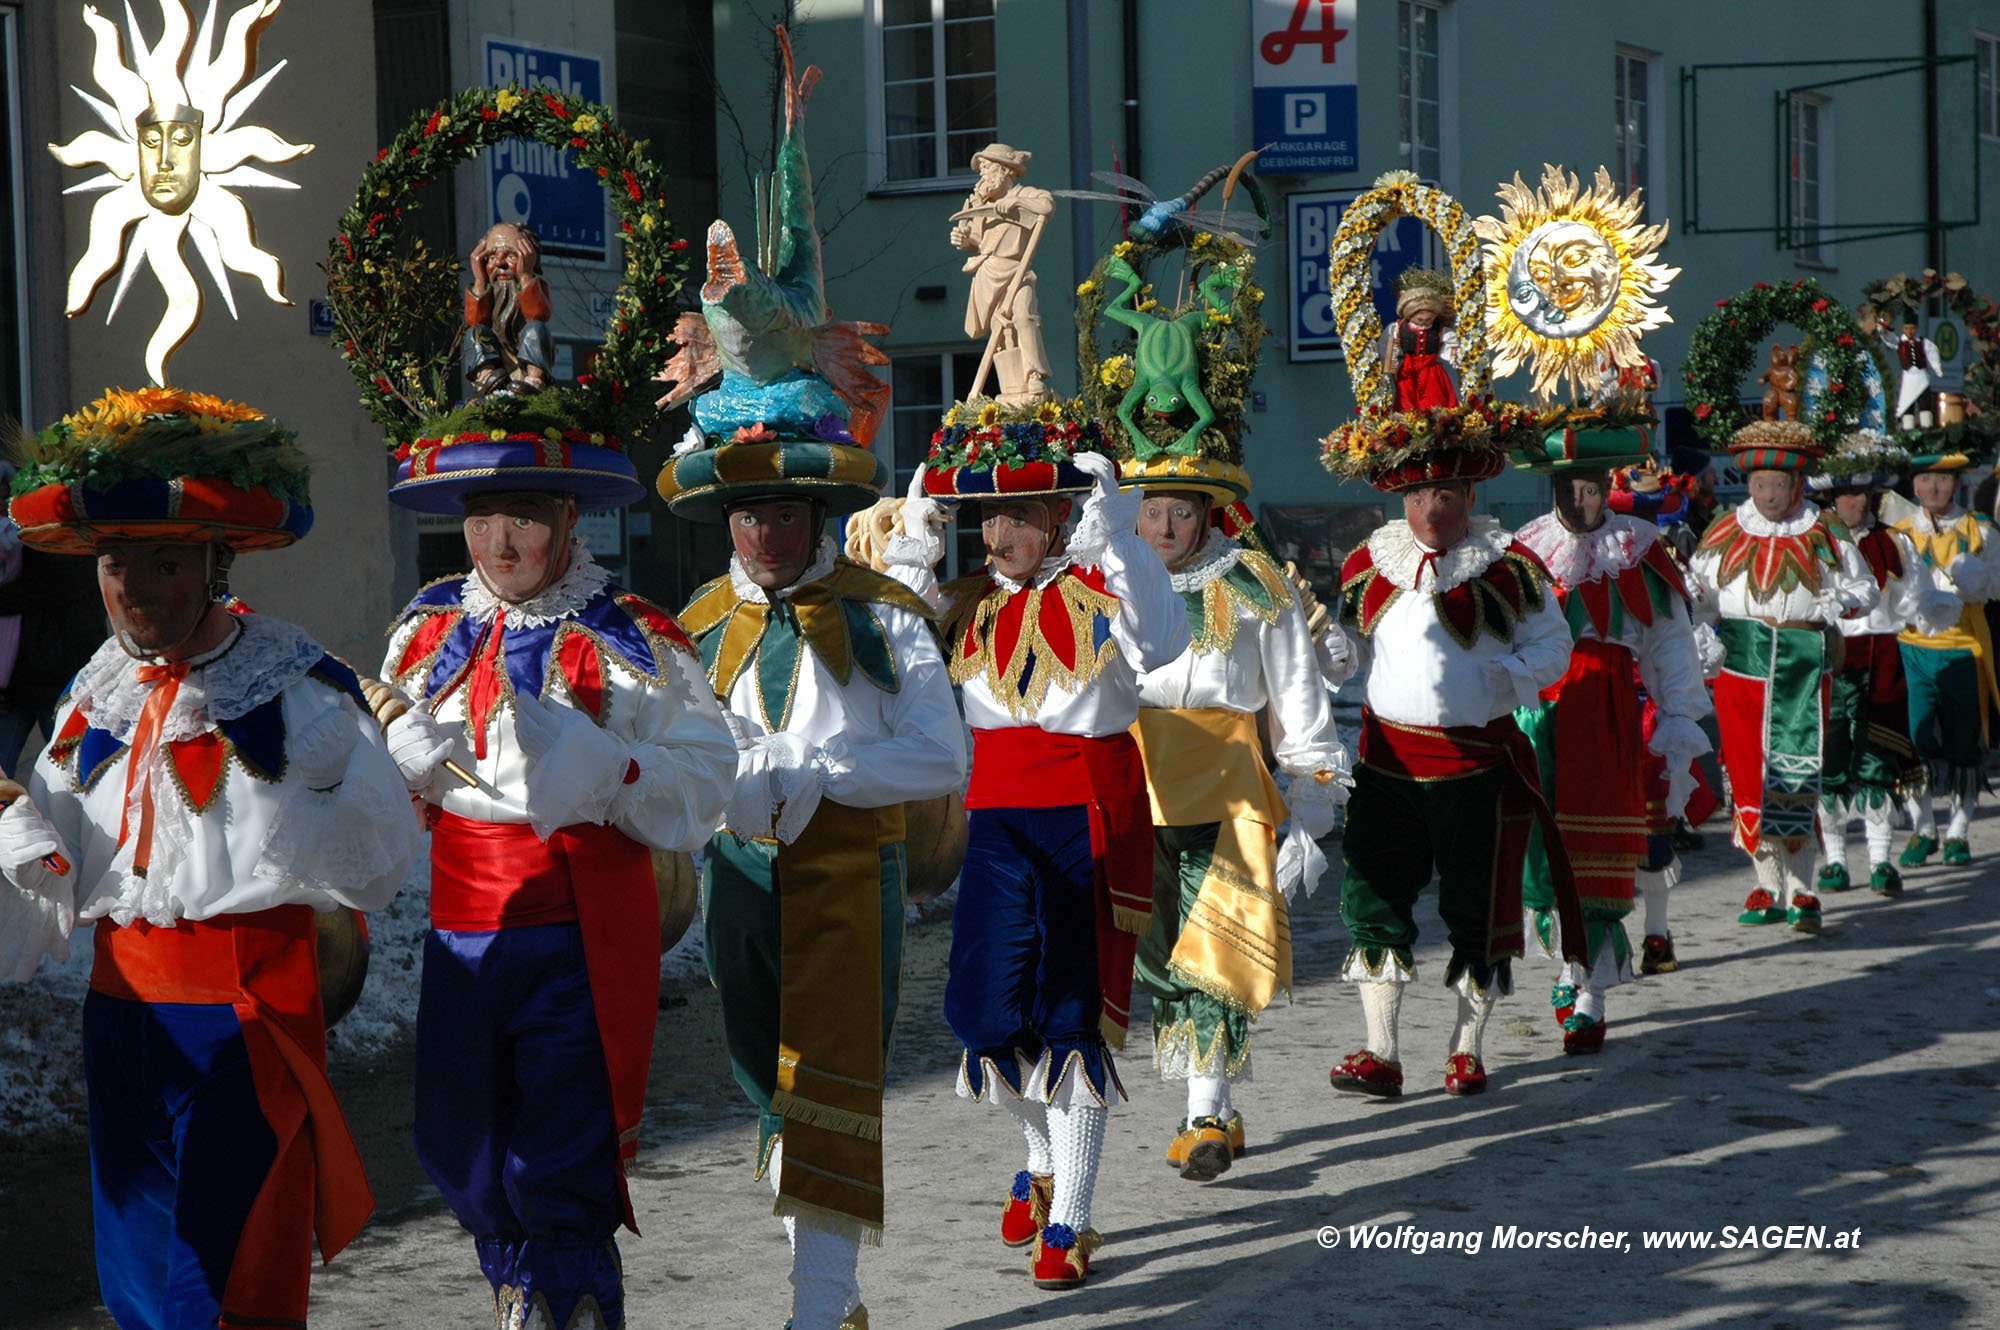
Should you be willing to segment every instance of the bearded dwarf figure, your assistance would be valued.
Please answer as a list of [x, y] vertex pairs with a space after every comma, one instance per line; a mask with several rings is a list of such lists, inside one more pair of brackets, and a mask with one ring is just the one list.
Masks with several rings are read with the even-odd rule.
[[1735, 843], [1753, 859], [1758, 880], [1738, 918], [1746, 926], [1787, 922], [1798, 931], [1817, 932], [1822, 908], [1809, 876], [1816, 856], [1816, 826], [1832, 675], [1839, 667], [1840, 621], [1873, 610], [1879, 597], [1874, 577], [1846, 531], [1803, 496], [1802, 476], [1822, 451], [1808, 427], [1800, 422], [1757, 421], [1738, 429], [1732, 440], [1732, 463], [1748, 477], [1749, 498], [1711, 523], [1692, 561], [1691, 572], [1702, 593], [1696, 607], [1701, 620], [1715, 624], [1726, 657], [1713, 691], [1724, 764], [1733, 794]]
[[[155, 387], [140, 395], [113, 394], [44, 435], [40, 457], [26, 468], [11, 511], [28, 545], [60, 555], [92, 556], [114, 634], [74, 677], [26, 790], [0, 777], [0, 980], [29, 978], [45, 951], [64, 957], [73, 925], [91, 921], [94, 958], [82, 1024], [97, 1262], [103, 1302], [121, 1328], [305, 1326], [314, 1243], [328, 1260], [361, 1230], [374, 1204], [327, 1072], [315, 914], [387, 906], [419, 848], [418, 826], [354, 673], [298, 627], [267, 615], [229, 611], [225, 574], [233, 554], [286, 547], [310, 529], [306, 468], [289, 432], [259, 412], [202, 395]], [[200, 457], [230, 458], [228, 469], [194, 463]], [[162, 457], [191, 459], [162, 476]], [[214, 451], [187, 451], [190, 436]]]
[[[1568, 672], [1534, 704], [1517, 710], [1516, 722], [1535, 744], [1542, 778], [1578, 885], [1588, 961], [1563, 965], [1551, 996], [1567, 1054], [1600, 1050], [1607, 1030], [1605, 992], [1633, 977], [1633, 952], [1623, 921], [1635, 904], [1635, 871], [1664, 875], [1675, 862], [1670, 837], [1649, 834], [1647, 756], [1660, 758], [1668, 777], [1664, 814], [1678, 819], [1694, 787], [1690, 762], [1711, 749], [1698, 721], [1711, 710], [1691, 622], [1690, 594], [1681, 568], [1652, 522], [1609, 511], [1610, 468], [1642, 461], [1648, 436], [1638, 430], [1572, 430], [1566, 447], [1530, 449], [1524, 464], [1552, 476], [1555, 510], [1522, 526], [1515, 537], [1548, 567], [1573, 640]], [[1524, 881], [1524, 899], [1548, 955], [1559, 955], [1552, 886], [1538, 830]], [[1649, 734], [1642, 713], [1640, 689], [1655, 708]]]
[[959, 213], [949, 238], [955, 247], [970, 252], [961, 270], [974, 274], [964, 323], [967, 337], [992, 340], [994, 365], [999, 381], [998, 401], [1013, 403], [1035, 402], [1047, 397], [1051, 370], [1037, 306], [1037, 278], [1030, 264], [1034, 245], [1055, 207], [1050, 192], [1020, 183], [1031, 154], [997, 142], [974, 154], [972, 161], [980, 176]]
[[463, 368], [477, 399], [502, 392], [528, 395], [550, 386], [553, 362], [553, 344], [549, 327], [552, 306], [548, 285], [539, 273], [539, 240], [534, 230], [511, 223], [498, 223], [489, 230], [469, 256], [474, 285], [465, 294]]

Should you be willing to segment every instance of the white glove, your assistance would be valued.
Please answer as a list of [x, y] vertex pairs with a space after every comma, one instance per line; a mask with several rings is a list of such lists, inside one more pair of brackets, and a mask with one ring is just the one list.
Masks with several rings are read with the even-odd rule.
[[1727, 652], [1713, 626], [1706, 624], [1697, 624], [1694, 629], [1694, 640], [1703, 680], [1712, 682], [1721, 672], [1727, 660]]
[[1134, 532], [1145, 494], [1139, 488], [1121, 489], [1118, 482], [1119, 475], [1117, 461], [1104, 453], [1080, 452], [1071, 459], [1078, 469], [1093, 477], [1097, 487], [1084, 499], [1082, 520], [1090, 521], [1094, 516], [1107, 535]]
[[1312, 773], [1294, 777], [1286, 794], [1292, 825], [1314, 841], [1332, 832], [1337, 820], [1337, 809], [1346, 802], [1349, 790], [1337, 779], [1321, 783]]
[[558, 828], [578, 822], [603, 823], [632, 763], [630, 747], [580, 711], [567, 707], [552, 707], [530, 694], [515, 694], [515, 731], [528, 765], [526, 801], [530, 825], [544, 840]]
[[1689, 800], [1697, 785], [1690, 760], [1683, 760], [1667, 768], [1667, 788], [1664, 801], [1665, 814], [1671, 819], [1680, 819], [1684, 814]]
[[913, 474], [900, 515], [902, 533], [913, 539], [927, 542], [935, 539], [936, 529], [943, 522], [943, 510], [941, 505], [927, 494], [924, 487], [928, 467], [920, 465]]
[[1315, 657], [1322, 677], [1329, 686], [1336, 689], [1354, 674], [1353, 652], [1347, 635], [1338, 623], [1331, 623], [1314, 642]]
[[352, 754], [360, 738], [357, 719], [337, 705], [328, 708], [301, 728], [291, 741], [291, 755], [306, 786], [317, 792], [327, 792], [342, 783]]
[[426, 788], [454, 747], [454, 739], [429, 711], [413, 707], [395, 718], [385, 730], [386, 746], [408, 788], [414, 792]]
[[1312, 895], [1327, 868], [1326, 858], [1314, 840], [1295, 821], [1281, 843], [1276, 867], [1277, 887], [1288, 904], [1293, 901], [1302, 884], [1308, 897]]
[[786, 844], [793, 842], [817, 809], [822, 790], [822, 775], [817, 763], [818, 751], [797, 735], [782, 732], [754, 737], [740, 752], [737, 778], [724, 821], [731, 831], [742, 837], [775, 838]]
[[1969, 555], [1961, 553], [1939, 574], [1952, 594], [1962, 600], [1970, 596], [1976, 598], [1984, 588], [1980, 584], [1980, 575], [1982, 571], [1978, 562]]
[[47, 856], [65, 851], [60, 834], [29, 796], [23, 795], [14, 799], [0, 814], [0, 870], [4, 870], [24, 887], [40, 879], [42, 873], [55, 876], [42, 861]]

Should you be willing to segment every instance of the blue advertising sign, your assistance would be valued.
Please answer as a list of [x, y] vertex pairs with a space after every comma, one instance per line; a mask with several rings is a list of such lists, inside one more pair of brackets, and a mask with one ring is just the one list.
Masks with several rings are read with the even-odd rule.
[[[608, 258], [609, 211], [604, 189], [593, 173], [575, 166], [566, 150], [530, 140], [514, 139], [498, 145], [485, 154], [489, 225], [505, 221], [532, 227], [540, 238], [542, 255], [601, 263]], [[602, 64], [596, 57], [489, 35], [485, 40], [486, 84], [495, 87], [517, 84], [530, 89], [546, 88], [567, 98], [603, 103]]]
[[1335, 173], [1358, 170], [1358, 63], [1354, 38], [1359, 0], [1251, 0], [1254, 135], [1260, 147], [1256, 170], [1269, 174]]
[[[1345, 208], [1359, 195], [1359, 191], [1295, 193], [1287, 196], [1287, 250], [1289, 313], [1288, 357], [1292, 362], [1343, 359], [1338, 327], [1330, 296], [1329, 251]], [[1395, 318], [1395, 280], [1405, 269], [1430, 263], [1432, 240], [1428, 227], [1418, 219], [1402, 216], [1385, 229], [1378, 241], [1371, 261], [1370, 281], [1379, 318], [1385, 327]]]

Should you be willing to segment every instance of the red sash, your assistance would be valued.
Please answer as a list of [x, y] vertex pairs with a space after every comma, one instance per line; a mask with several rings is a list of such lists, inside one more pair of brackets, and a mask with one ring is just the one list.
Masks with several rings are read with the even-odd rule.
[[1581, 898], [1597, 904], [1630, 904], [1634, 897], [1634, 869], [1645, 856], [1647, 830], [1644, 753], [1635, 660], [1628, 648], [1591, 638], [1579, 638], [1574, 644], [1566, 677], [1542, 695], [1555, 701], [1555, 787], [1550, 797]]
[[1504, 768], [1499, 801], [1489, 925], [1488, 961], [1522, 953], [1522, 877], [1531, 821], [1540, 825], [1549, 863], [1565, 959], [1587, 964], [1585, 933], [1574, 874], [1553, 814], [1540, 786], [1537, 760], [1532, 744], [1507, 715], [1482, 726], [1430, 727], [1383, 720], [1364, 706], [1359, 745], [1361, 762], [1387, 774], [1422, 781], [1448, 780]]
[[248, 1055], [258, 1103], [274, 1134], [277, 1152], [244, 1224], [222, 1297], [223, 1324], [305, 1324], [311, 1261], [305, 1225], [316, 1235], [323, 1260], [330, 1261], [361, 1229], [375, 1206], [356, 1146], [325, 1071], [325, 1043], [313, 911], [302, 904], [160, 928], [141, 921], [125, 927], [104, 918], [95, 928], [91, 988], [110, 997], [153, 1003], [229, 1004], [235, 1009]]
[[[619, 1185], [626, 1226], [637, 1232], [624, 1174], [635, 1158], [656, 1023], [659, 958], [656, 893], [649, 850], [614, 827], [580, 824], [560, 828], [544, 843], [527, 824], [487, 823], [438, 811], [432, 835], [432, 920], [434, 928], [476, 931], [576, 920], [582, 937], [596, 1021], [609, 1081], [621, 1165]], [[575, 890], [578, 876], [587, 876], [588, 890]]]
[[1107, 1036], [1120, 1048], [1129, 1022], [1129, 1005], [1138, 936], [1149, 930], [1152, 904], [1153, 836], [1150, 805], [1139, 748], [1128, 731], [1096, 738], [1055, 733], [1033, 727], [974, 729], [974, 755], [965, 808], [1042, 808], [1084, 805], [1088, 811], [1097, 888], [1097, 950]]

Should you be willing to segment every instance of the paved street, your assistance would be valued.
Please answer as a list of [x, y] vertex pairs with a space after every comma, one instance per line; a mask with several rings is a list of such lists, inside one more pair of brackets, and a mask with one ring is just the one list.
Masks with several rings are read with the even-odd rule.
[[[1915, 872], [1901, 902], [1858, 891], [1828, 898], [1827, 929], [1818, 939], [1735, 924], [1749, 867], [1711, 827], [1710, 848], [1692, 856], [1673, 911], [1683, 968], [1613, 993], [1609, 1042], [1600, 1057], [1565, 1058], [1545, 997], [1551, 966], [1530, 961], [1488, 1032], [1489, 1095], [1465, 1101], [1444, 1095], [1440, 1077], [1453, 1012], [1434, 915], [1404, 1016], [1405, 1098], [1383, 1104], [1334, 1094], [1326, 1067], [1361, 1042], [1358, 1003], [1333, 974], [1346, 945], [1330, 885], [1297, 914], [1297, 1002], [1272, 1011], [1257, 1032], [1254, 1081], [1239, 1090], [1252, 1150], [1226, 1177], [1205, 1187], [1182, 1181], [1160, 1161], [1181, 1102], [1149, 1069], [1150, 1033], [1137, 1028], [1122, 1074], [1136, 1101], [1113, 1114], [1094, 1219], [1108, 1240], [1083, 1291], [1041, 1293], [996, 1235], [1001, 1196], [1022, 1156], [1012, 1120], [953, 1099], [954, 1046], [940, 1016], [946, 924], [914, 930], [887, 1118], [889, 1225], [883, 1249], [863, 1252], [862, 1283], [875, 1327], [1291, 1326], [1350, 1322], [1417, 1327], [1980, 1327], [2000, 1323], [2000, 1131], [2000, 876], [1990, 864]], [[645, 1237], [624, 1240], [632, 1327], [778, 1327], [788, 1310], [784, 1241], [765, 1186], [749, 1178], [752, 1122], [727, 1077], [714, 991], [692, 984], [663, 1015], [648, 1127], [634, 1192]], [[408, 1047], [375, 1066], [336, 1068], [382, 1201], [372, 1229], [315, 1282], [315, 1327], [484, 1327], [491, 1307], [466, 1240], [414, 1167], [407, 1140]], [[27, 1330], [106, 1326], [89, 1274], [84, 1162], [78, 1145], [38, 1157], [36, 1195], [10, 1184], [0, 1233], [35, 1233], [32, 1289], [4, 1247], [8, 1304], [28, 1303]], [[1852, 1249], [1647, 1251], [1644, 1232], [1683, 1230], [1721, 1244], [1730, 1225], [1783, 1241], [1783, 1225], [1811, 1225]], [[1629, 1238], [1628, 1249], [1495, 1249], [1503, 1227]], [[1354, 1250], [1357, 1225], [1404, 1229], [1398, 1250]], [[1975, 852], [2000, 853], [1991, 818], [1976, 827]], [[1480, 1250], [1421, 1250], [1478, 1236]], [[22, 1217], [44, 1200], [61, 1223]]]

